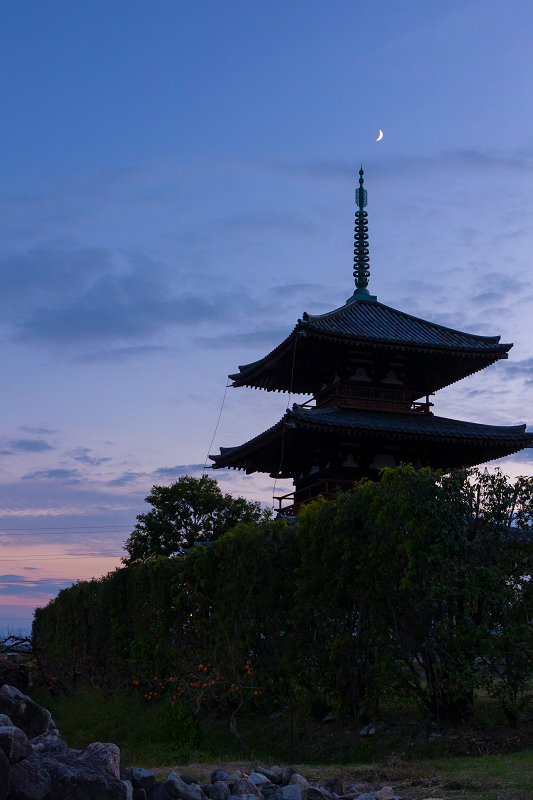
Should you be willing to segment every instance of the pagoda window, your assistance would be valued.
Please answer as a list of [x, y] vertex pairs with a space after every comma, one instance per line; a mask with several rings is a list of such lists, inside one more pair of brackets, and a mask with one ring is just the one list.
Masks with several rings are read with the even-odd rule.
[[403, 385], [403, 381], [399, 380], [396, 374], [393, 370], [388, 370], [386, 377], [382, 381], [382, 383], [397, 385]]

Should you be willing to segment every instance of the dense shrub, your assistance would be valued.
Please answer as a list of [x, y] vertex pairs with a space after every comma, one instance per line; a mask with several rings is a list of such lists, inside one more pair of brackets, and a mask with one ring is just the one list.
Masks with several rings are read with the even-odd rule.
[[46, 608], [37, 611], [33, 631], [50, 664], [110, 685], [151, 685], [153, 692], [179, 688], [178, 696], [217, 703], [233, 725], [235, 712], [245, 703], [305, 701], [320, 713], [327, 708], [354, 713], [362, 721], [376, 715], [381, 698], [393, 694], [414, 697], [431, 716], [442, 720], [464, 718], [471, 712], [476, 689], [481, 685], [500, 700], [510, 723], [515, 725], [527, 700], [533, 663], [533, 590], [531, 585], [533, 480], [520, 478], [513, 483], [500, 473], [415, 471], [409, 466], [383, 471], [380, 483], [364, 482], [329, 502], [318, 500], [303, 509], [296, 527], [272, 520], [240, 524], [210, 547], [197, 546], [188, 554], [127, 565], [98, 580], [83, 582], [61, 592]]

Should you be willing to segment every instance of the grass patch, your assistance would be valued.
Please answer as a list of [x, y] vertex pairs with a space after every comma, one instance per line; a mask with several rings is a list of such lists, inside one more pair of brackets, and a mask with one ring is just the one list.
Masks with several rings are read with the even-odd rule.
[[[323, 781], [333, 777], [374, 786], [390, 785], [407, 800], [421, 800], [432, 797], [448, 800], [533, 800], [533, 749], [523, 749], [533, 745], [533, 724], [524, 723], [518, 731], [511, 731], [504, 726], [492, 706], [481, 710], [477, 720], [456, 730], [446, 729], [435, 739], [436, 729], [429, 721], [412, 717], [404, 720], [401, 707], [387, 709], [388, 719], [373, 737], [362, 738], [352, 720], [324, 724], [296, 715], [294, 719], [293, 760], [291, 756], [290, 713], [286, 711], [274, 719], [267, 713], [257, 711], [237, 719], [238, 728], [250, 749], [250, 761], [245, 761], [224, 720], [213, 714], [204, 716], [200, 726], [187, 727], [190, 716], [179, 708], [175, 715], [167, 699], [147, 702], [140, 694], [107, 695], [85, 688], [66, 698], [54, 699], [42, 688], [31, 692], [33, 699], [50, 710], [63, 737], [70, 747], [80, 748], [94, 741], [112, 741], [121, 748], [121, 762], [126, 766], [134, 765], [155, 769], [164, 778], [171, 768], [208, 780], [214, 767], [221, 766], [231, 772], [238, 767], [247, 773], [259, 762], [266, 765], [294, 763], [296, 770], [312, 781]], [[483, 748], [500, 750], [482, 754]], [[520, 752], [500, 752], [510, 747]]]

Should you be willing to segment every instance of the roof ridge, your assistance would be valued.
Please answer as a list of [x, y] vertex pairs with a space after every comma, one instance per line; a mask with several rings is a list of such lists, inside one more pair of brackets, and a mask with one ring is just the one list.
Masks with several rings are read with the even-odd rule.
[[306, 324], [312, 323], [312, 320], [318, 320], [329, 319], [344, 312], [345, 313], [349, 311], [351, 307], [360, 306], [366, 309], [381, 308], [405, 318], [415, 321], [418, 323], [445, 331], [463, 336], [467, 336], [482, 341], [489, 341], [495, 343], [500, 343], [501, 335], [491, 336], [481, 335], [463, 331], [443, 325], [439, 323], [424, 319], [386, 305], [378, 301], [371, 303], [354, 300], [332, 311], [319, 315], [315, 315], [305, 314], [303, 319]]

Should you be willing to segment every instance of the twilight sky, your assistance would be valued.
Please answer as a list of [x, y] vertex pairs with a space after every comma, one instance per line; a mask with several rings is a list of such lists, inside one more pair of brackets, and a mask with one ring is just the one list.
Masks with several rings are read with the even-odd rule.
[[[287, 335], [302, 312], [321, 313], [342, 305], [353, 292], [351, 273], [355, 185], [362, 160], [369, 197], [371, 290], [384, 304], [473, 333], [498, 334], [515, 345], [508, 360], [437, 394], [435, 411], [438, 415], [496, 424], [533, 423], [533, 5], [527, 0], [380, 0], [106, 0], [6, 0], [0, 7], [0, 341], [2, 414], [0, 432], [0, 629], [28, 627], [32, 609], [78, 578], [100, 576], [119, 563], [121, 549], [151, 485], [201, 470], [214, 432], [228, 372], [261, 357]], [[213, 447], [237, 445], [276, 422], [284, 412], [287, 396], [230, 388]], [[217, 472], [223, 489], [270, 502], [273, 482], [266, 476]], [[510, 474], [533, 474], [532, 450], [501, 464]]]

